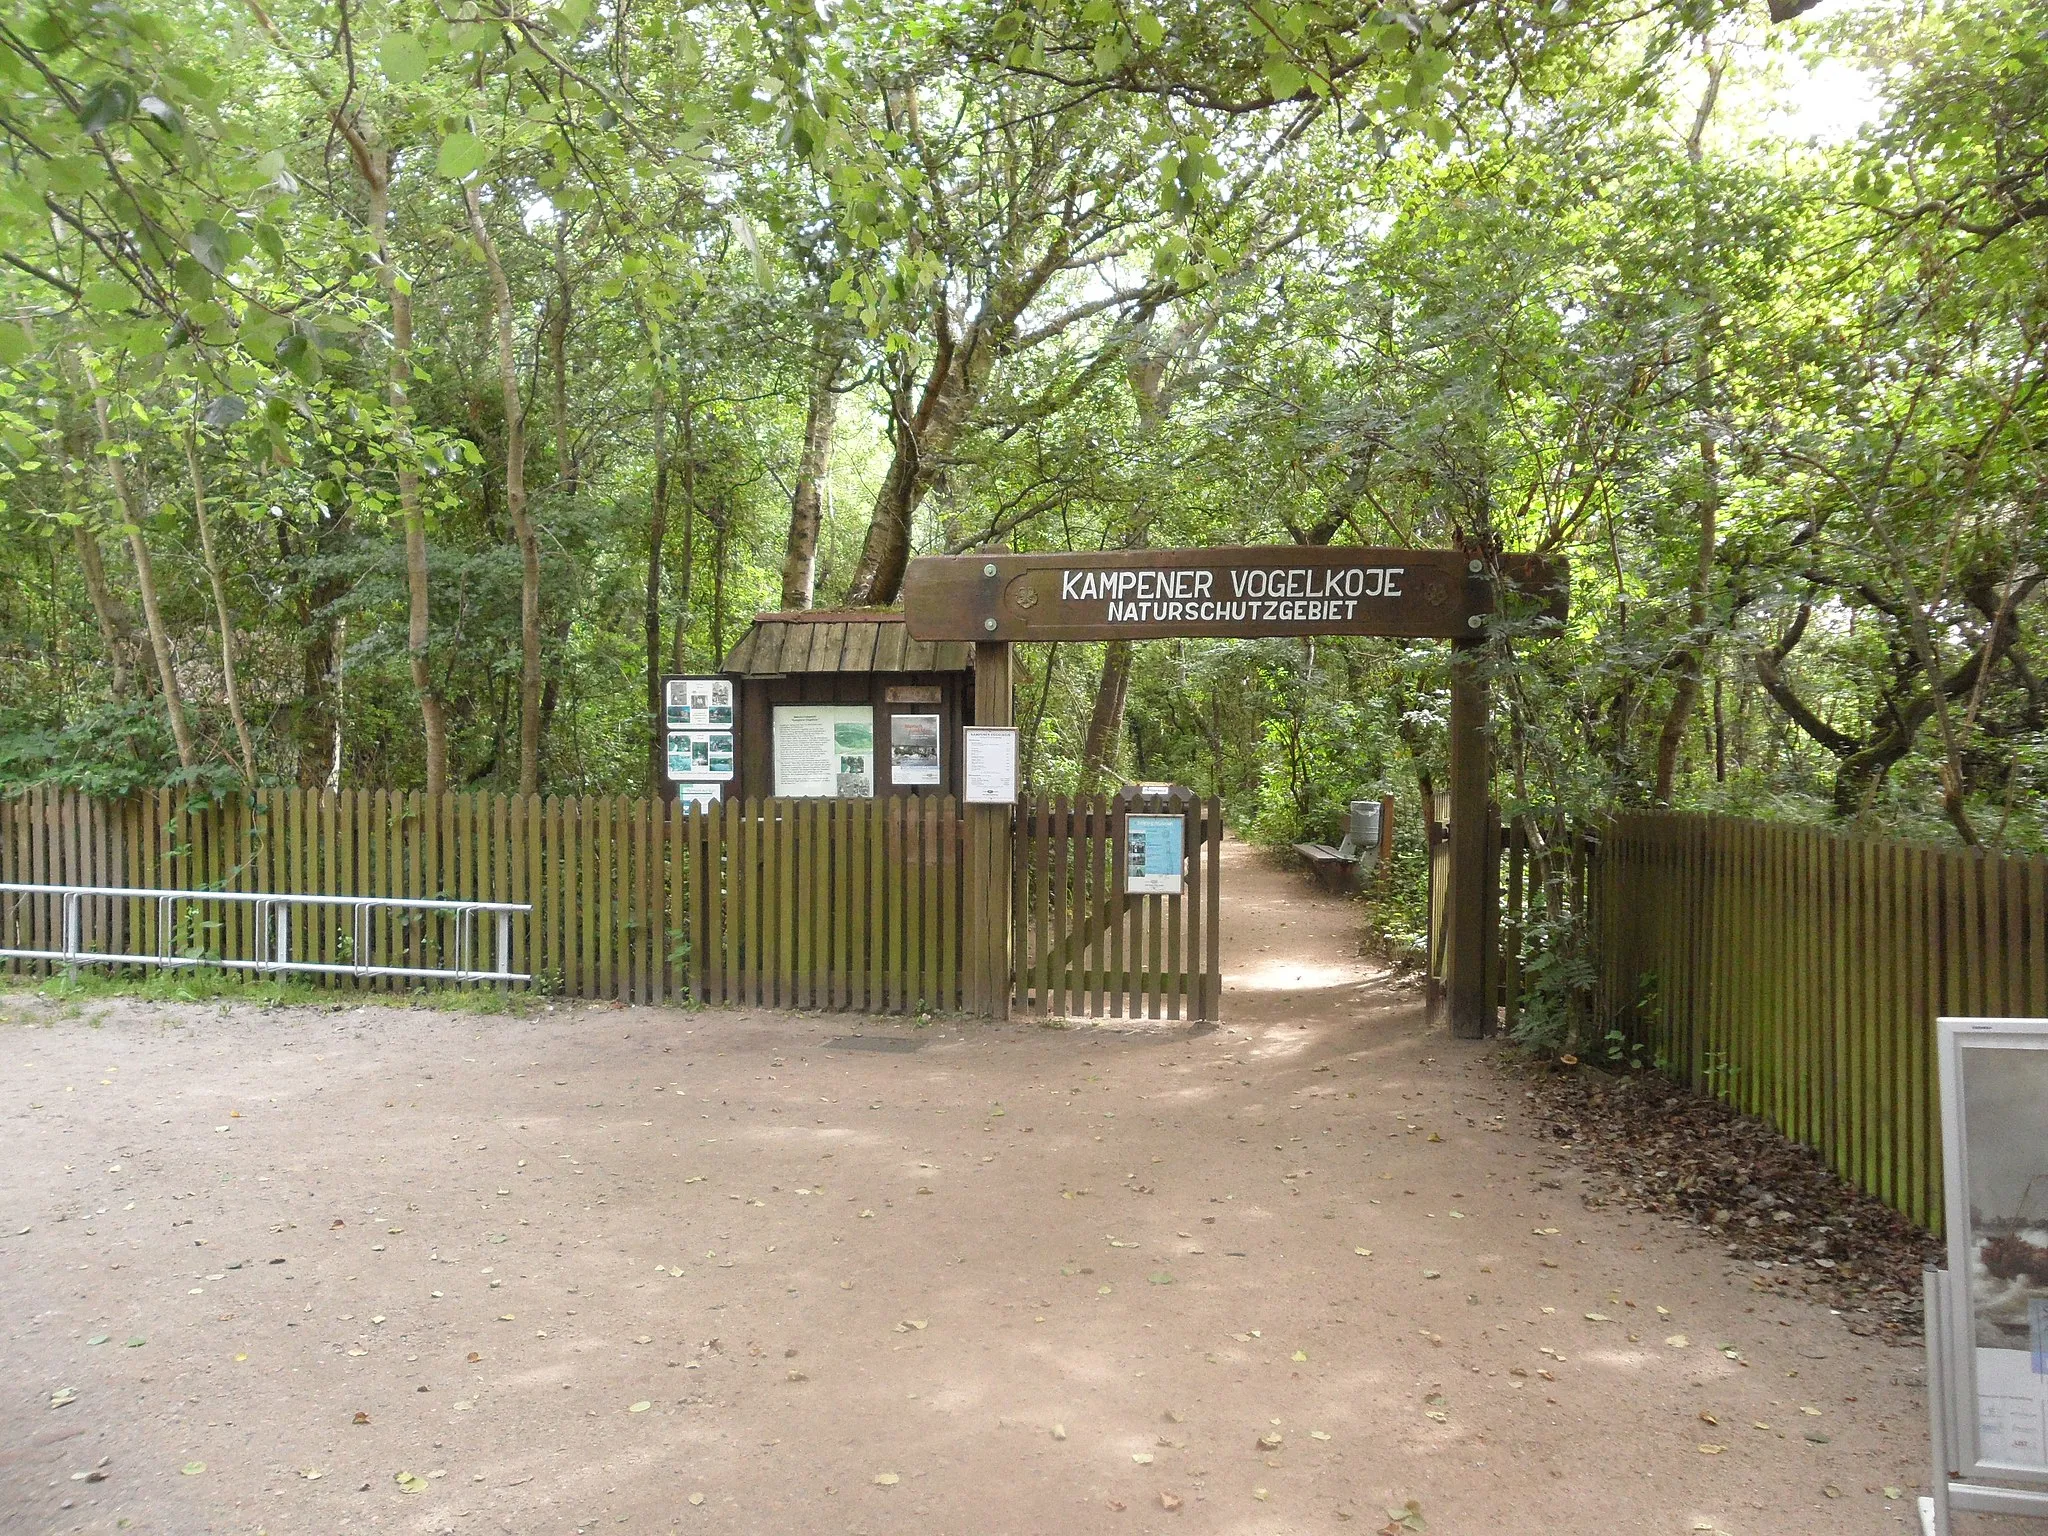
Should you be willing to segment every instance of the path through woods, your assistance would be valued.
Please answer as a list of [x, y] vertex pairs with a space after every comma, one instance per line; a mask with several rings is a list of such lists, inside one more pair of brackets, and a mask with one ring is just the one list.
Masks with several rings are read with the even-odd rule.
[[0, 1501], [9, 1531], [204, 1530], [1004, 1532], [1379, 1529], [1411, 1498], [1432, 1532], [1860, 1532], [1904, 1526], [1925, 1457], [1920, 1354], [1853, 1337], [1822, 1308], [1758, 1292], [1735, 1264], [1664, 1220], [1582, 1207], [1569, 1161], [1522, 1121], [1520, 1088], [1493, 1053], [1429, 1028], [1415, 1000], [1355, 957], [1356, 910], [1233, 843], [1224, 869], [1225, 1023], [1213, 1032], [1080, 1030], [592, 1007], [509, 1017], [388, 1008], [61, 1003], [0, 993], [0, 1287], [7, 1365], [0, 1405]]

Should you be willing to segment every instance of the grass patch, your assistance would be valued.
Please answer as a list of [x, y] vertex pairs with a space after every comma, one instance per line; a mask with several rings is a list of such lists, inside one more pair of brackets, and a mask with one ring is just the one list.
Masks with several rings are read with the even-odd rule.
[[0, 976], [0, 990], [62, 1004], [99, 1000], [127, 1000], [184, 1004], [218, 1002], [267, 1007], [383, 1006], [482, 1015], [527, 1015], [537, 1010], [543, 998], [532, 992], [501, 992], [488, 987], [416, 987], [404, 992], [319, 986], [305, 981], [203, 967], [116, 974], [82, 967], [74, 975]]

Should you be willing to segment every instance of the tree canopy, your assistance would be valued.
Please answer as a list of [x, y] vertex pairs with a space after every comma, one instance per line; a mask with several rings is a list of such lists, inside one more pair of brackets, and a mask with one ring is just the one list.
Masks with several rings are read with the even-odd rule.
[[[1795, 21], [1716, 0], [1561, 0], [1547, 7], [1003, 0], [510, 5], [509, 0], [52, 0], [0, 21], [0, 787], [259, 784], [640, 793], [660, 784], [653, 697], [662, 672], [712, 668], [762, 608], [890, 603], [917, 553], [1284, 541], [1534, 549], [1570, 561], [1574, 617], [1555, 639], [1502, 620], [1487, 633], [1504, 807], [1700, 806], [2032, 848], [2048, 839], [2048, 659], [2039, 654], [2048, 540], [2048, 22], [2023, 0], [1815, 5]], [[1027, 772], [1042, 790], [1171, 777], [1225, 795], [1239, 823], [1274, 838], [1329, 834], [1352, 795], [1425, 791], [1441, 777], [1447, 657], [1432, 644], [1334, 640], [1034, 646], [1018, 657]], [[1862, 124], [1808, 138], [1786, 107], [1821, 77], [1866, 83]]]

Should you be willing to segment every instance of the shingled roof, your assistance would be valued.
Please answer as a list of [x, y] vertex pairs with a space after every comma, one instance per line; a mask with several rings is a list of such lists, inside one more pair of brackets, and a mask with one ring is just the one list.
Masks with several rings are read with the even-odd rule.
[[720, 670], [727, 675], [770, 677], [801, 673], [886, 673], [972, 670], [973, 646], [967, 642], [925, 642], [909, 638], [901, 610], [865, 609], [783, 611], [757, 614], [748, 632], [729, 651]]

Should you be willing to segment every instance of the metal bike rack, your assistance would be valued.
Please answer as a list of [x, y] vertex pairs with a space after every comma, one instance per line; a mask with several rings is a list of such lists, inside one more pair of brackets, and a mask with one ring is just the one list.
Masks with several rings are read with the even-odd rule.
[[[0, 882], [0, 894], [62, 899], [62, 949], [0, 948], [0, 957], [56, 961], [66, 965], [123, 964], [181, 967], [207, 966], [265, 972], [303, 972], [371, 977], [439, 978], [461, 981], [530, 982], [531, 974], [507, 970], [513, 914], [532, 912], [531, 904], [396, 897], [365, 897], [311, 893], [242, 892]], [[454, 914], [453, 966], [425, 967], [367, 964], [371, 948], [371, 915], [379, 909]], [[254, 907], [255, 959], [236, 959], [178, 955], [171, 952], [176, 903], [241, 903]], [[117, 953], [84, 949], [82, 901], [90, 897], [157, 902], [156, 953]], [[293, 960], [291, 912], [300, 907], [349, 908], [352, 912], [352, 961], [344, 963]], [[494, 970], [478, 969], [470, 964], [478, 913], [495, 916]]]

